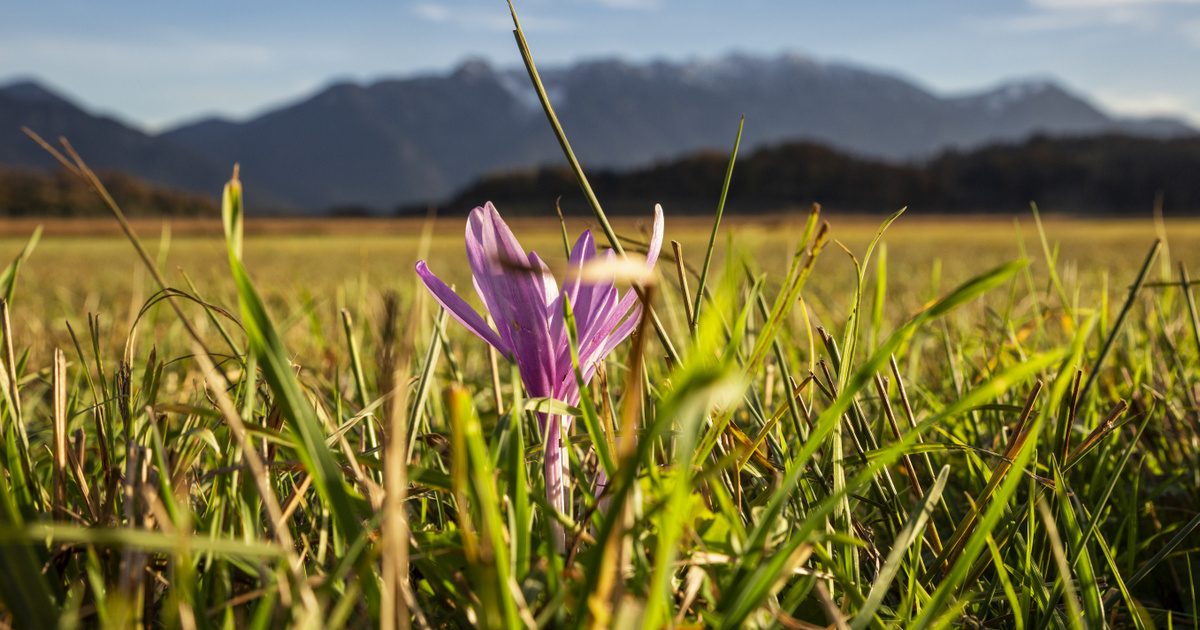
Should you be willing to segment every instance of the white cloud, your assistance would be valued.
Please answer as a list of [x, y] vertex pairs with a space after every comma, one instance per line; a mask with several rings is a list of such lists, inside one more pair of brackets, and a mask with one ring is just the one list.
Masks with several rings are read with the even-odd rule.
[[1132, 27], [1147, 30], [1163, 29], [1168, 22], [1166, 15], [1174, 8], [1200, 5], [1200, 0], [1026, 0], [1027, 9], [1021, 13], [997, 20], [994, 24], [1004, 30], [1020, 32], [1042, 32], [1100, 26]]
[[1189, 42], [1196, 46], [1200, 47], [1200, 20], [1193, 20], [1180, 23], [1180, 31]]
[[310, 77], [302, 70], [311, 66], [340, 66], [346, 64], [347, 52], [331, 45], [225, 41], [188, 36], [175, 32], [162, 32], [128, 40], [110, 38], [100, 34], [88, 37], [45, 34], [0, 38], [0, 77], [35, 75], [40, 80], [65, 88], [66, 95], [94, 112], [114, 114], [128, 122], [155, 129], [203, 111], [219, 111], [238, 116], [248, 115], [267, 104], [315, 89], [326, 77]]
[[1180, 19], [1189, 15], [1195, 16], [1200, 8], [1200, 0], [1026, 0], [1029, 11], [999, 20], [994, 23], [1004, 30], [1034, 33], [1103, 26], [1138, 28], [1144, 31], [1167, 37], [1180, 38], [1192, 46], [1200, 48], [1200, 19]]
[[1187, 101], [1176, 94], [1161, 92], [1143, 92], [1137, 93], [1100, 91], [1095, 94], [1097, 99], [1104, 103], [1106, 107], [1119, 114], [1131, 116], [1190, 116], [1194, 109]]
[[[485, 10], [456, 7], [452, 8], [440, 3], [430, 2], [421, 2], [413, 6], [413, 13], [420, 19], [433, 23], [450, 25], [471, 30], [500, 31], [510, 31], [513, 27], [508, 11]], [[534, 31], [556, 31], [567, 30], [570, 25], [567, 21], [553, 18], [520, 14], [522, 29]]]
[[1044, 32], [1080, 28], [1098, 25], [1150, 27], [1156, 22], [1153, 16], [1134, 10], [1118, 8], [1100, 12], [1082, 11], [1040, 11], [1016, 15], [999, 20], [995, 23], [1004, 30], [1020, 32]]
[[659, 8], [662, 4], [662, 0], [588, 0], [590, 3], [613, 9], [626, 10], [650, 10]]
[[48, 66], [78, 67], [80, 59], [86, 59], [91, 67], [120, 68], [135, 67], [144, 71], [219, 74], [236, 73], [243, 70], [273, 70], [316, 60], [341, 59], [346, 55], [336, 47], [309, 44], [284, 46], [262, 42], [252, 43], [190, 37], [177, 33], [163, 33], [138, 39], [122, 40], [108, 38], [101, 35], [90, 37], [45, 35], [0, 39], [0, 53], [11, 54], [10, 59], [35, 59]]
[[1037, 8], [1052, 10], [1087, 10], [1157, 6], [1161, 5], [1184, 4], [1200, 4], [1200, 0], [1029, 0], [1029, 4]]

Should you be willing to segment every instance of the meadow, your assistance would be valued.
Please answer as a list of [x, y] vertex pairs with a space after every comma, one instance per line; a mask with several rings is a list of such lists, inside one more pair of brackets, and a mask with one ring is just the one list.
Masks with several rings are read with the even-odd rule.
[[[589, 219], [512, 221], [520, 250], [497, 214], [483, 208], [464, 219], [286, 224], [247, 220], [237, 170], [223, 192], [221, 222], [130, 223], [85, 163], [64, 143], [63, 165], [89, 183], [112, 210], [113, 224], [59, 223], [27, 242], [28, 223], [9, 223], [0, 248], [14, 260], [0, 275], [0, 551], [0, 616], [11, 627], [341, 628], [358, 627], [1164, 628], [1196, 626], [1200, 495], [1200, 320], [1188, 271], [1200, 268], [1197, 220], [1083, 220], [1024, 214], [1006, 218], [846, 217], [806, 209], [748, 221], [721, 216], [730, 174], [711, 217], [686, 219], [666, 208], [662, 234], [652, 216], [609, 222], [554, 114], [518, 25], [516, 39], [542, 104], [594, 213]], [[490, 324], [414, 263], [461, 288], [480, 285]], [[588, 224], [603, 259], [570, 242]]]
[[[369, 314], [378, 310], [385, 293], [410, 293], [417, 284], [411, 267], [419, 257], [428, 257], [431, 267], [446, 270], [448, 280], [469, 284], [462, 241], [464, 217], [428, 219], [248, 219], [246, 262], [254, 271], [262, 296], [292, 322], [285, 332], [294, 352], [313, 352], [309, 327], [294, 315], [313, 311], [325, 338], [339, 333], [341, 308]], [[20, 307], [13, 314], [13, 326], [44, 361], [55, 346], [69, 341], [64, 322], [77, 323], [93, 312], [109, 323], [128, 323], [158, 288], [114, 221], [103, 219], [19, 219], [0, 225], [0, 261], [15, 258], [36, 229], [44, 230], [33, 255], [22, 265]], [[939, 290], [1005, 261], [1029, 257], [1035, 271], [1046, 263], [1036, 223], [1029, 212], [1004, 216], [906, 216], [890, 228], [883, 242], [891, 289], [883, 316], [893, 322], [912, 313]], [[1129, 269], [1139, 264], [1150, 244], [1160, 237], [1167, 244], [1155, 267], [1157, 280], [1170, 282], [1178, 262], [1200, 268], [1200, 220], [1189, 218], [1098, 219], [1051, 215], [1042, 222], [1061, 274], [1080, 293], [1076, 299], [1087, 305], [1123, 297]], [[229, 277], [219, 217], [208, 219], [136, 219], [131, 224], [172, 286], [186, 287], [190, 279], [202, 294], [229, 308], [237, 304], [234, 284]], [[714, 258], [719, 265], [727, 249], [735, 255], [753, 255], [754, 264], [770, 275], [783, 274], [803, 230], [808, 208], [766, 216], [728, 219]], [[855, 282], [854, 262], [840, 249], [817, 260], [806, 290], [808, 308], [819, 318], [844, 319], [853, 293], [845, 288]], [[557, 265], [565, 262], [559, 220], [548, 207], [545, 219], [521, 218], [510, 222], [524, 244]], [[854, 253], [862, 254], [883, 218], [826, 211], [832, 238]], [[680, 242], [686, 259], [702, 257], [711, 231], [711, 218], [671, 215], [668, 207], [668, 239]], [[644, 242], [648, 220], [622, 217], [613, 220], [620, 233]], [[586, 229], [599, 233], [596, 222], [586, 217], [568, 217], [565, 224], [572, 235]], [[113, 331], [112, 343], [124, 343], [124, 331]]]
[[[249, 221], [241, 250], [279, 345], [258, 347], [246, 326], [248, 290], [234, 282], [225, 240], [215, 222], [137, 222], [149, 258], [182, 297], [182, 320], [158, 291], [152, 272], [112, 225], [52, 221], [16, 273], [10, 315], [16, 384], [5, 388], [6, 568], [38, 578], [4, 583], [5, 607], [11, 624], [214, 626], [300, 624], [365, 626], [389, 619], [427, 626], [584, 625], [927, 626], [1046, 627], [1186, 625], [1192, 623], [1198, 497], [1195, 386], [1200, 340], [1176, 264], [1196, 268], [1200, 222], [1013, 217], [899, 217], [872, 248], [879, 218], [830, 215], [822, 244], [806, 210], [752, 220], [727, 220], [716, 239], [705, 314], [693, 323], [689, 310], [712, 225], [710, 220], [667, 216], [666, 237], [681, 242], [686, 289], [669, 254], [660, 261], [653, 298], [677, 359], [644, 326], [638, 348], [618, 350], [589, 391], [597, 433], [576, 425], [568, 436], [573, 500], [565, 514], [545, 504], [537, 411], [506, 362], [437, 311], [412, 270], [418, 256], [461, 287], [470, 283], [462, 242], [463, 220]], [[327, 483], [341, 483], [358, 516], [341, 522], [316, 484], [302, 430], [280, 416], [291, 413], [316, 423], [333, 464]], [[557, 217], [512, 222], [521, 241], [560, 271], [566, 257]], [[626, 494], [593, 498], [588, 487], [604, 450]], [[615, 228], [633, 251], [646, 241], [647, 220], [617, 220]], [[551, 545], [549, 522], [566, 527], [573, 545], [566, 553]], [[26, 241], [6, 233], [0, 254], [17, 257]], [[387, 466], [399, 429], [408, 458]], [[402, 555], [388, 523], [409, 531]], [[592, 220], [567, 219], [568, 232], [597, 227]], [[279, 351], [286, 376], [262, 368]], [[391, 504], [398, 471], [405, 488]]]

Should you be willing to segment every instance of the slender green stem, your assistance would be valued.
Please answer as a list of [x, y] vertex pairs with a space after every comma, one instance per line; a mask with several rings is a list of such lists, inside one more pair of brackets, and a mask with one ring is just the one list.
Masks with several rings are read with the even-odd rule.
[[728, 162], [718, 203], [702, 266], [700, 267], [697, 289], [691, 311], [692, 335], [696, 333], [695, 323], [700, 313], [707, 284], [709, 272], [721, 221], [723, 217], [725, 207], [744, 127], [746, 117], [742, 116], [739, 121], [734, 143]]

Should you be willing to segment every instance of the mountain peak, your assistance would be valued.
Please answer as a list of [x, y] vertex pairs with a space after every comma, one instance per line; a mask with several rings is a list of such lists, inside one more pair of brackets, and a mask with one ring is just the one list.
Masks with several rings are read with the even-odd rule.
[[465, 80], [476, 80], [493, 77], [495, 74], [495, 70], [489, 61], [482, 57], [476, 56], [472, 56], [465, 59], [452, 71], [451, 76], [456, 79]]
[[1065, 86], [1051, 78], [1035, 77], [1002, 82], [994, 91], [1002, 93], [1012, 98], [1026, 98], [1049, 95], [1065, 95], [1074, 98], [1079, 98]]
[[986, 89], [949, 98], [961, 107], [977, 108], [992, 114], [999, 114], [1011, 111], [1015, 108], [1028, 107], [1045, 107], [1050, 106], [1065, 107], [1098, 120], [1110, 118], [1086, 98], [1074, 92], [1054, 79], [1045, 77], [1032, 77], [1004, 81]]
[[31, 78], [23, 78], [0, 86], [0, 95], [30, 103], [68, 102], [66, 98], [35, 79]]

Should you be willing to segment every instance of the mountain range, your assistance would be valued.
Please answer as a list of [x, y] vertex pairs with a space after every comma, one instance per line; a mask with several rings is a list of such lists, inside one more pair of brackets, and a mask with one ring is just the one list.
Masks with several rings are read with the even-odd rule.
[[21, 81], [0, 87], [0, 166], [51, 169], [58, 163], [21, 131], [25, 126], [53, 143], [60, 137], [67, 138], [75, 149], [96, 169], [126, 172], [153, 182], [191, 191], [204, 192], [218, 191], [222, 181], [228, 177], [229, 169], [208, 157], [179, 146], [161, 137], [145, 133], [120, 120], [86, 111], [63, 96], [34, 81]]
[[[446, 198], [486, 175], [560, 162], [562, 156], [523, 70], [496, 68], [481, 60], [468, 60], [449, 73], [362, 83], [342, 82], [242, 121], [207, 117], [152, 134], [114, 118], [92, 114], [34, 80], [0, 86], [0, 164], [42, 168], [52, 164], [46, 154], [18, 131], [24, 125], [49, 138], [66, 135], [95, 168], [125, 171], [154, 182], [192, 191], [217, 192], [234, 162], [239, 162], [254, 204], [301, 212], [358, 206], [379, 211]], [[1051, 80], [1011, 82], [972, 94], [943, 96], [903, 78], [876, 70], [789, 54], [770, 57], [732, 55], [705, 61], [631, 63], [614, 60], [589, 61], [543, 71], [543, 79], [576, 152], [587, 168], [636, 169], [701, 150], [729, 150], [739, 114], [746, 116], [744, 150], [801, 140], [821, 143], [851, 155], [897, 163], [920, 163], [943, 151], [1021, 140], [1037, 134], [1072, 136], [1111, 133], [1163, 138], [1195, 135], [1196, 131], [1181, 121], [1166, 118], [1128, 119], [1107, 114], [1086, 98]]]

